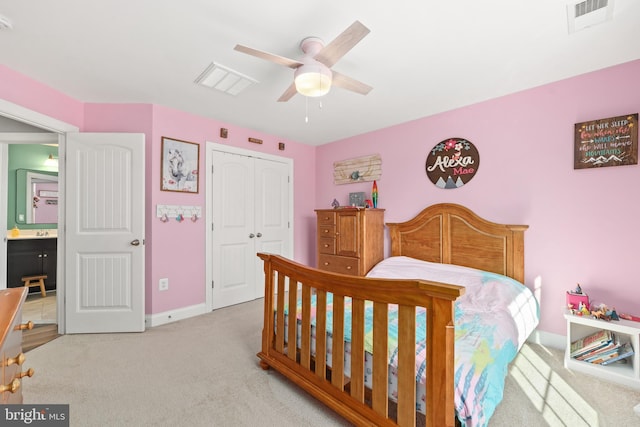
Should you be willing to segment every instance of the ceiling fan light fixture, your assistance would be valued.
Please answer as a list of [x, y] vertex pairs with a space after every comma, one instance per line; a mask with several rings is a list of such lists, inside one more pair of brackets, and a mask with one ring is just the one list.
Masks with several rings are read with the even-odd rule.
[[298, 93], [308, 97], [318, 97], [326, 95], [330, 91], [332, 80], [332, 74], [330, 69], [319, 63], [317, 64], [306, 64], [301, 66], [296, 69], [294, 77], [295, 86]]

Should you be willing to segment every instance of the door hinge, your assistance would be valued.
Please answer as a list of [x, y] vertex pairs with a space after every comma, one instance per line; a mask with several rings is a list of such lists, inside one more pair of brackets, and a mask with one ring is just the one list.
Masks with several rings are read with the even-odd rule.
[[215, 227], [214, 228], [214, 223], [212, 223], [211, 226], [211, 231], [214, 231]]
[[214, 166], [212, 163], [211, 168], [211, 173], [214, 174]]
[[215, 286], [214, 285], [214, 280], [211, 281], [212, 287], [213, 290]]

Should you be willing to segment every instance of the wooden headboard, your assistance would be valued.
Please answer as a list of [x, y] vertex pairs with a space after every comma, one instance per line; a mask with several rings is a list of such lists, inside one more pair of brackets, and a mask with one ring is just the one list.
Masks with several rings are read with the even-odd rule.
[[390, 232], [391, 248], [391, 256], [407, 256], [427, 261], [460, 265], [497, 273], [511, 277], [524, 284], [524, 231], [528, 229], [528, 225], [510, 225], [494, 223], [481, 218], [467, 208], [460, 205], [443, 203], [429, 206], [412, 219], [402, 223], [387, 223]]

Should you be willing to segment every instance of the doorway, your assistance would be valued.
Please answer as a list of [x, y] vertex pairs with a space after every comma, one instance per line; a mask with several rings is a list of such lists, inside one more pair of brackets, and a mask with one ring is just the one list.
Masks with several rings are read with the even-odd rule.
[[[6, 273], [2, 275], [6, 282], [6, 287], [21, 287], [29, 283], [29, 292], [23, 308], [24, 317], [38, 324], [57, 324], [57, 272], [58, 189], [58, 135], [17, 121], [0, 117], [0, 143], [5, 145], [6, 162], [3, 161], [5, 186], [2, 192], [5, 205], [3, 223], [8, 231], [6, 245]], [[27, 277], [33, 277], [28, 282], [22, 280]], [[39, 277], [42, 277], [42, 289]]]
[[[64, 158], [65, 148], [65, 132], [78, 132], [77, 127], [23, 107], [0, 98], [0, 120], [4, 127], [4, 140], [0, 142], [0, 170], [7, 171], [8, 159], [8, 144], [58, 144], [58, 158]], [[64, 231], [60, 226], [64, 218], [64, 163], [60, 161], [59, 170], [59, 210], [57, 241], [56, 298], [55, 307], [58, 332], [64, 335], [65, 331], [64, 308], [64, 283], [59, 279], [64, 277]], [[4, 229], [7, 225], [7, 213], [8, 189], [6, 176], [0, 179], [0, 223]], [[7, 244], [6, 235], [0, 243], [0, 289], [7, 288]]]

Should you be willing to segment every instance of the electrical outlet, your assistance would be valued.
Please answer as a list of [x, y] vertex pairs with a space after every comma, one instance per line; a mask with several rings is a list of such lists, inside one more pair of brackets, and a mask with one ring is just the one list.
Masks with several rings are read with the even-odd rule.
[[162, 291], [168, 290], [169, 286], [169, 279], [167, 278], [163, 278], [159, 280], [159, 290]]

